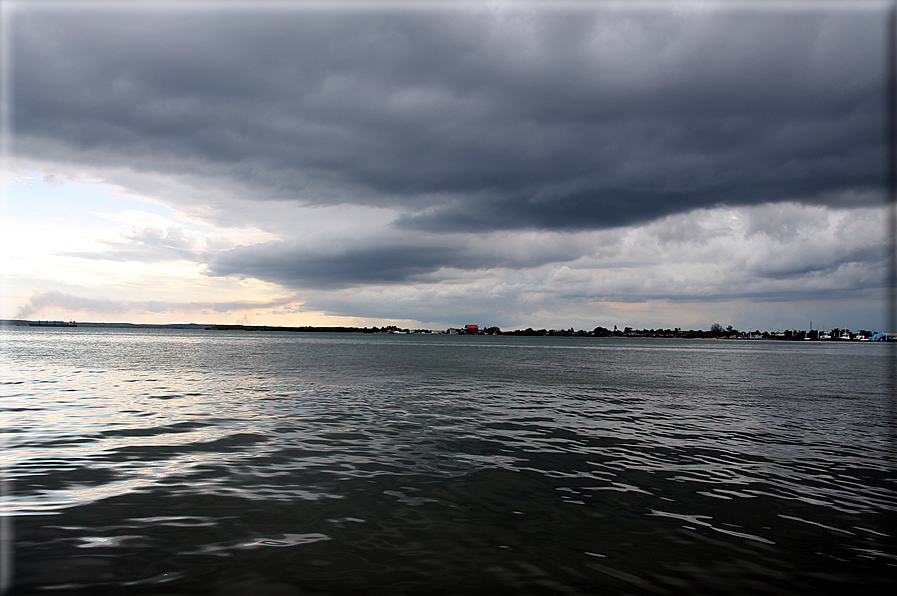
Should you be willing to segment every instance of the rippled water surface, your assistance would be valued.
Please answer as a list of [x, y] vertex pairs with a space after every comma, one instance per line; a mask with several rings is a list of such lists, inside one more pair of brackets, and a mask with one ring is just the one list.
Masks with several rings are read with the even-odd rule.
[[101, 329], [1, 328], [0, 403], [3, 418], [4, 508], [14, 527], [5, 537], [13, 547], [12, 594], [751, 594], [890, 593], [895, 587], [895, 424], [885, 371], [888, 346], [880, 344], [272, 333]]

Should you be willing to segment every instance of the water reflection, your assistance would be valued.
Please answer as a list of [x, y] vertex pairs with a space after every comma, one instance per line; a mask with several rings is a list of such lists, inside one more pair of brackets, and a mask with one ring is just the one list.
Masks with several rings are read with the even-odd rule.
[[12, 483], [4, 508], [17, 514], [18, 590], [156, 590], [163, 585], [181, 593], [211, 593], [238, 585], [248, 589], [382, 592], [619, 593], [835, 593], [849, 585], [862, 585], [867, 593], [889, 591], [895, 555], [891, 524], [895, 507], [891, 421], [881, 411], [887, 399], [880, 346], [862, 345], [813, 350], [755, 343], [524, 338], [435, 338], [90, 330], [73, 334], [3, 330], [5, 347], [0, 390], [7, 441], [2, 457]]

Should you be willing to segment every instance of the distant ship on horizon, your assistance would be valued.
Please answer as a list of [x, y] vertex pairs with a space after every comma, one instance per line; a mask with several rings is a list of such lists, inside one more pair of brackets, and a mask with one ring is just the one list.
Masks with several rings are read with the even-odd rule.
[[73, 320], [68, 322], [62, 321], [42, 321], [30, 322], [28, 326], [41, 326], [64, 327], [77, 327], [77, 323]]

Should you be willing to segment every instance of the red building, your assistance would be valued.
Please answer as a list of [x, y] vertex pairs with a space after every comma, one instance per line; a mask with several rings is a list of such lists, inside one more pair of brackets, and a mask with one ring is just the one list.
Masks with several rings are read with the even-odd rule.
[[478, 325], [465, 325], [465, 333], [468, 334], [478, 334], [479, 330]]

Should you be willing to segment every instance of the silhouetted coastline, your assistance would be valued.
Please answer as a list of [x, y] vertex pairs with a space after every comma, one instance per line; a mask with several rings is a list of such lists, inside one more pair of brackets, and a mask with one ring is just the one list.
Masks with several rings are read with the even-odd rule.
[[[897, 335], [893, 333], [884, 333], [862, 329], [855, 332], [848, 329], [833, 328], [829, 331], [814, 329], [809, 330], [787, 329], [783, 331], [738, 330], [730, 326], [724, 328], [718, 324], [712, 325], [710, 330], [673, 328], [639, 329], [628, 327], [611, 329], [600, 326], [590, 330], [533, 328], [504, 330], [496, 326], [481, 328], [471, 324], [475, 331], [462, 327], [443, 330], [400, 328], [392, 325], [383, 327], [315, 326], [291, 326], [185, 323], [155, 324], [86, 322], [78, 321], [76, 327], [101, 328], [167, 329], [223, 331], [257, 331], [327, 333], [441, 334], [456, 335], [500, 335], [538, 337], [665, 338], [767, 340], [794, 341], [893, 341]], [[25, 320], [0, 320], [0, 326], [34, 326], [35, 321]]]

